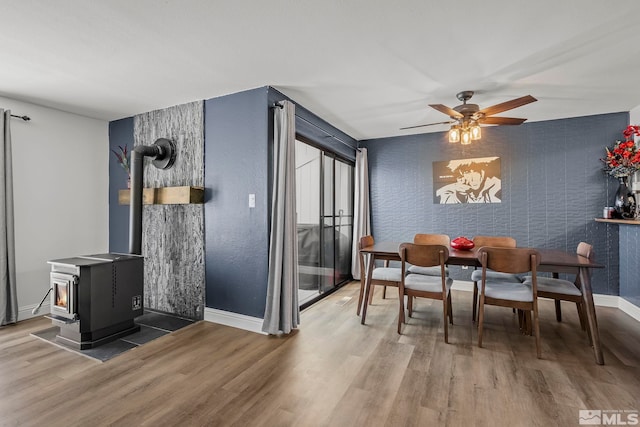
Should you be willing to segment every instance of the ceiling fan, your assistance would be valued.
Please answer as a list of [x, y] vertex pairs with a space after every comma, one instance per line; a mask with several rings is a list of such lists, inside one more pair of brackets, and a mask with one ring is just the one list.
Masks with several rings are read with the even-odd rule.
[[402, 130], [441, 124], [452, 124], [449, 134], [449, 142], [457, 142], [461, 141], [462, 144], [470, 144], [472, 140], [480, 139], [481, 133], [480, 124], [495, 125], [519, 125], [528, 120], [523, 118], [495, 117], [493, 115], [537, 101], [537, 99], [529, 95], [518, 98], [498, 104], [482, 109], [476, 104], [468, 104], [467, 102], [473, 95], [474, 91], [462, 91], [455, 96], [464, 103], [453, 108], [440, 104], [429, 104], [429, 106], [451, 117], [452, 121], [439, 122], [401, 128]]

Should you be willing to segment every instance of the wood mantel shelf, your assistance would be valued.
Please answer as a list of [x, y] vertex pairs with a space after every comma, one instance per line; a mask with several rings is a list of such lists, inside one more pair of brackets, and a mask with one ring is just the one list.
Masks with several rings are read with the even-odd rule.
[[640, 220], [635, 220], [615, 219], [599, 218], [595, 218], [595, 221], [598, 222], [611, 223], [629, 225], [640, 225]]
[[[143, 204], [147, 205], [152, 204], [200, 204], [204, 203], [204, 187], [194, 186], [176, 186], [178, 187], [143, 188]], [[130, 204], [130, 190], [119, 190], [118, 199], [119, 204], [124, 205]]]

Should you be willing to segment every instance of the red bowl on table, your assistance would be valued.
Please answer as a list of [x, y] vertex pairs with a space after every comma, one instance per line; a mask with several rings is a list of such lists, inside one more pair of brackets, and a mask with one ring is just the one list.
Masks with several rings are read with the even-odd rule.
[[471, 250], [475, 246], [472, 240], [466, 238], [461, 236], [456, 238], [452, 240], [450, 244], [453, 249], [460, 250]]

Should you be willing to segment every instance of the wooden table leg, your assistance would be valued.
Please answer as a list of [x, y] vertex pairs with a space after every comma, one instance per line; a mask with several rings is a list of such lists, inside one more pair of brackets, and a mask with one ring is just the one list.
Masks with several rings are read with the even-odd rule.
[[596, 363], [600, 365], [604, 365], [604, 361], [602, 349], [600, 343], [596, 314], [588, 268], [579, 268], [579, 276], [582, 287], [582, 293], [584, 301], [587, 320], [589, 327]]
[[373, 254], [369, 254], [369, 260], [367, 270], [368, 272], [366, 277], [365, 286], [365, 295], [363, 301], [361, 321], [361, 324], [365, 324], [366, 314], [370, 296], [372, 275], [375, 261], [375, 257]]

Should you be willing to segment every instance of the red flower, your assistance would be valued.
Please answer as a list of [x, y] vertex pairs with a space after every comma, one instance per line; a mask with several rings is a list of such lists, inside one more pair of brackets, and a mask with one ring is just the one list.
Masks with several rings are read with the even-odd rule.
[[612, 148], [606, 148], [606, 157], [600, 160], [605, 164], [604, 171], [616, 178], [628, 176], [640, 170], [640, 149], [636, 145], [634, 141], [634, 136], [640, 136], [640, 126], [636, 125], [630, 125], [622, 132], [625, 137], [625, 141], [617, 141]]
[[629, 125], [623, 132], [623, 136], [627, 139], [628, 139], [632, 136], [640, 136], [640, 126], [636, 125]]

